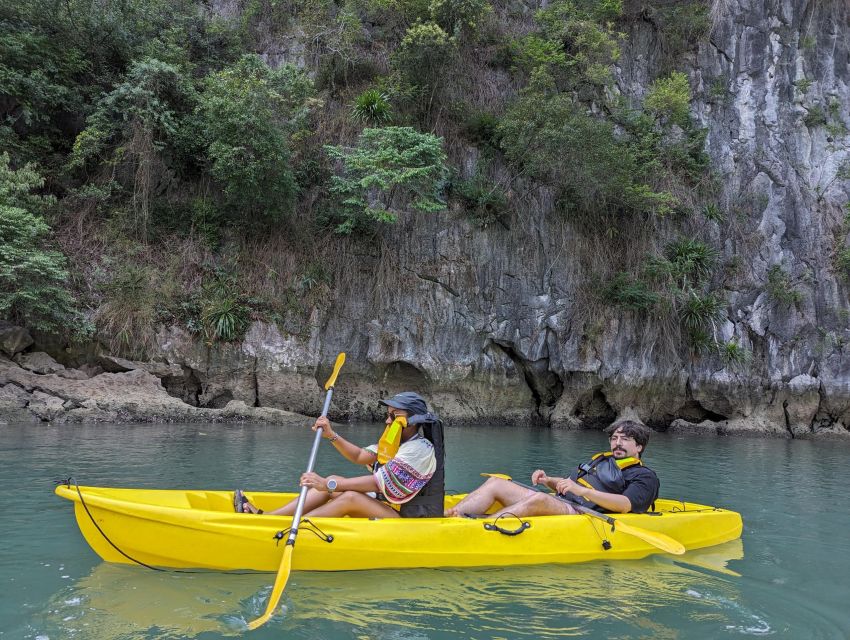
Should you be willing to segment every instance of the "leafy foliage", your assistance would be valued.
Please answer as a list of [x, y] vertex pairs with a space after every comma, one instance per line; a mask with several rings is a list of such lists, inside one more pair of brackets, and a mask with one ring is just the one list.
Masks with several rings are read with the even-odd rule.
[[42, 187], [44, 181], [30, 164], [17, 171], [9, 168], [9, 154], [3, 152], [0, 156], [0, 316], [29, 327], [49, 332], [84, 331], [86, 326], [75, 307], [75, 301], [68, 290], [68, 276], [65, 257], [58, 251], [47, 248], [48, 226], [38, 213], [52, 201], [30, 194], [32, 190]]
[[461, 201], [466, 212], [476, 223], [485, 228], [496, 222], [507, 229], [508, 207], [508, 200], [503, 190], [479, 171], [472, 178], [458, 182], [453, 185], [453, 192]]
[[668, 244], [663, 254], [648, 256], [641, 276], [635, 277], [625, 272], [619, 272], [602, 291], [603, 298], [615, 306], [634, 311], [671, 311], [695, 351], [712, 351], [720, 348], [714, 337], [717, 321], [723, 317], [725, 301], [718, 293], [709, 289], [709, 281], [716, 267], [719, 255], [716, 249], [701, 241], [690, 237], [682, 237]]
[[194, 89], [175, 66], [153, 59], [146, 59], [133, 64], [124, 81], [100, 100], [86, 127], [77, 137], [69, 162], [69, 169], [102, 168], [102, 183], [113, 183], [133, 194], [132, 203], [135, 230], [142, 240], [147, 240], [152, 194], [168, 168], [169, 158], [177, 155], [178, 135], [182, 120], [194, 107]]
[[661, 300], [661, 296], [652, 290], [646, 283], [636, 279], [625, 272], [619, 272], [601, 292], [602, 296], [616, 306], [633, 311], [645, 311], [651, 309]]
[[720, 346], [720, 355], [722, 360], [729, 365], [744, 365], [750, 362], [752, 358], [752, 352], [741, 346], [737, 339], [734, 338], [729, 341], [724, 343]]
[[644, 101], [644, 107], [658, 117], [681, 126], [686, 126], [690, 120], [689, 107], [691, 96], [687, 76], [680, 72], [672, 72], [669, 77], [658, 79], [654, 81]]
[[199, 302], [200, 311], [199, 318], [203, 336], [208, 343], [219, 341], [229, 342], [243, 337], [250, 321], [250, 308], [241, 294], [235, 277], [218, 271], [214, 277], [203, 285], [202, 292]]
[[664, 258], [653, 258], [649, 260], [647, 271], [650, 275], [658, 277], [668, 277], [681, 289], [685, 289], [690, 286], [698, 286], [707, 280], [715, 268], [719, 254], [716, 249], [697, 239], [690, 237], [683, 237], [666, 245]]
[[[257, 272], [272, 273], [257, 289], [244, 278], [245, 262], [226, 274], [198, 274], [200, 262], [217, 261], [258, 227], [288, 249], [287, 236], [322, 234], [325, 213], [338, 233], [372, 232], [406, 212], [442, 210], [449, 163], [440, 137], [388, 123], [419, 123], [421, 130], [465, 138], [500, 169], [453, 183], [451, 197], [475, 223], [507, 225], [509, 206], [525, 206], [527, 195], [544, 186], [554, 194], [555, 212], [576, 221], [577, 233], [610, 232], [607, 241], [652, 217], [693, 211], [719, 222], [724, 214], [703, 195], [711, 186], [705, 135], [689, 115], [690, 92], [685, 74], [674, 72], [655, 81], [642, 104], [611, 90], [612, 68], [618, 61], [628, 21], [638, 12], [660, 30], [663, 64], [707, 32], [707, 4], [699, 0], [624, 5], [623, 0], [549, 0], [533, 17], [514, 15], [519, 6], [495, 5], [487, 0], [240, 0], [236, 15], [212, 12], [199, 0], [18, 0], [0, 5], [0, 147], [8, 149], [17, 172], [7, 171], [0, 200], [14, 197], [15, 208], [37, 219], [5, 217], [37, 230], [38, 239], [14, 240], [33, 248], [19, 260], [48, 251], [42, 204], [23, 175], [28, 160], [38, 160], [48, 179], [43, 189], [64, 196], [59, 224], [72, 220], [103, 243], [107, 259], [98, 323], [126, 349], [142, 348], [139, 338], [180, 309], [207, 341], [237, 339], [251, 316], [268, 307], [256, 300], [323, 297], [333, 277], [308, 265], [256, 266]], [[717, 251], [693, 238], [678, 240], [628, 273], [606, 264], [608, 300], [621, 308], [663, 314], [679, 323], [693, 347], [718, 348], [712, 325], [723, 307], [710, 285]], [[305, 71], [240, 52], [267, 50], [266, 43], [286, 36]], [[162, 270], [173, 240], [182, 241], [188, 268]], [[476, 73], [497, 66], [499, 96], [483, 90]], [[129, 258], [118, 246], [129, 234], [142, 242]], [[824, 105], [809, 121], [840, 126]], [[349, 116], [369, 128], [352, 144]], [[61, 255], [55, 254], [55, 283], [65, 277]]]
[[434, 22], [416, 23], [410, 27], [401, 42], [393, 57], [393, 65], [409, 85], [422, 88], [429, 87], [433, 89], [439, 84], [444, 66], [448, 64], [455, 52], [455, 44], [447, 32]]
[[612, 1], [596, 3], [582, 0], [556, 0], [537, 13], [536, 20], [540, 27], [540, 32], [520, 42], [520, 48], [532, 54], [528, 70], [537, 83], [549, 83], [561, 91], [574, 91], [581, 97], [602, 97], [602, 90], [609, 84], [611, 77], [611, 67], [620, 56], [619, 40], [624, 36], [613, 30], [611, 21], [620, 15], [622, 8], [619, 1]]
[[480, 28], [482, 21], [493, 11], [488, 0], [431, 0], [429, 6], [430, 15], [432, 20], [448, 33], [458, 36], [471, 37]]
[[374, 126], [386, 124], [392, 117], [392, 110], [388, 96], [376, 89], [370, 89], [358, 95], [352, 108], [352, 116], [358, 120]]
[[342, 220], [336, 227], [337, 232], [346, 234], [370, 222], [394, 222], [402, 211], [409, 209], [432, 212], [446, 208], [441, 193], [444, 187], [448, 172], [441, 139], [431, 134], [417, 132], [410, 127], [386, 127], [374, 129], [365, 129], [360, 136], [356, 147], [349, 149], [331, 146], [325, 147], [328, 153], [342, 164], [342, 175], [333, 176], [331, 190], [341, 205], [340, 213]]
[[552, 97], [529, 91], [508, 111], [499, 128], [506, 156], [527, 174], [547, 184], [558, 187], [569, 210], [581, 212], [604, 211], [621, 211], [629, 213], [652, 212], [663, 214], [669, 211], [675, 202], [671, 193], [655, 190], [650, 186], [647, 165], [640, 162], [636, 147], [629, 140], [618, 137], [612, 125], [588, 115], [568, 94], [557, 94]]
[[684, 296], [683, 300], [679, 307], [679, 314], [683, 327], [692, 335], [697, 335], [713, 327], [716, 322], [722, 315], [725, 302], [714, 293], [701, 294], [694, 290], [689, 290]]
[[308, 112], [311, 83], [303, 71], [287, 64], [273, 71], [257, 55], [245, 55], [236, 64], [208, 77], [201, 101], [201, 106], [211, 165], [210, 172], [222, 185], [227, 205], [233, 213], [243, 217], [276, 220], [291, 209], [296, 193], [296, 186], [291, 165], [289, 136], [304, 124]]
[[101, 99], [95, 111], [88, 119], [88, 126], [77, 137], [70, 162], [71, 168], [83, 166], [93, 157], [103, 159], [105, 146], [112, 145], [113, 161], [121, 161], [120, 156], [125, 153], [129, 134], [135, 124], [150, 132], [155, 147], [162, 148], [177, 131], [180, 117], [193, 107], [193, 90], [177, 67], [154, 59], [147, 59], [133, 64], [124, 81]]
[[767, 276], [767, 280], [766, 291], [771, 298], [777, 302], [784, 305], [798, 305], [802, 300], [802, 294], [798, 289], [793, 286], [789, 273], [783, 269], [782, 265], [772, 265], [768, 271]]

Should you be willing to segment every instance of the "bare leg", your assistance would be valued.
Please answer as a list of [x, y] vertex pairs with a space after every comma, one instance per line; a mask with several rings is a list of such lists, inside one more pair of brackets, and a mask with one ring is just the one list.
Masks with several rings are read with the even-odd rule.
[[345, 491], [330, 501], [306, 514], [311, 517], [340, 517], [344, 516], [370, 518], [374, 517], [381, 518], [388, 518], [399, 517], [399, 513], [386, 504], [365, 494], [354, 491]]
[[524, 488], [504, 479], [491, 477], [481, 486], [469, 494], [454, 507], [445, 511], [445, 516], [460, 516], [465, 514], [478, 515], [485, 513], [496, 501], [504, 505], [511, 505], [520, 501], [530, 495], [535, 495], [534, 491]]
[[494, 518], [503, 515], [510, 514], [521, 517], [545, 515], [574, 515], [578, 513], [571, 505], [549, 494], [537, 492], [531, 492], [528, 496], [513, 504], [507, 505], [500, 510], [493, 514]]
[[[331, 496], [328, 492], [315, 489], [309, 489], [306, 498], [304, 508], [305, 513], [310, 511], [324, 504], [329, 500]], [[267, 515], [294, 515], [297, 504], [297, 497], [285, 505], [273, 511], [268, 511], [264, 513]]]

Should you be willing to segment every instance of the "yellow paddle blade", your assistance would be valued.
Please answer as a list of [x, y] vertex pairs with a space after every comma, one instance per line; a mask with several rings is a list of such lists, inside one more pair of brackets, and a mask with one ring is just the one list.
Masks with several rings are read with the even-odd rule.
[[668, 553], [676, 555], [681, 555], [685, 553], [686, 549], [680, 542], [664, 534], [625, 524], [623, 521], [615, 518], [616, 522], [615, 529], [638, 538]]
[[294, 546], [287, 544], [284, 549], [282, 558], [270, 596], [267, 605], [265, 612], [258, 618], [248, 623], [248, 629], [253, 630], [263, 625], [270, 619], [278, 605], [281, 596], [288, 581], [291, 570], [291, 558]]
[[509, 475], [497, 473], [480, 473], [480, 476], [485, 477], [491, 477], [498, 478], [510, 481], [513, 481], [513, 478]]
[[337, 356], [333, 370], [331, 375], [328, 379], [324, 387], [326, 391], [333, 387], [340, 370], [345, 362], [346, 356], [345, 352], [341, 352]]

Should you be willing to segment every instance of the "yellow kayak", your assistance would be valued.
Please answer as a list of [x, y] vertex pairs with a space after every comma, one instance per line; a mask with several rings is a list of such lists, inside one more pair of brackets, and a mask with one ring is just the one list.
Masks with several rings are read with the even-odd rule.
[[[659, 552], [659, 548], [602, 521], [583, 515], [504, 518], [495, 523], [492, 518], [447, 518], [415, 519], [311, 518], [302, 520], [292, 561], [293, 570], [328, 571], [397, 568], [462, 567], [577, 563], [601, 559], [639, 559]], [[169, 568], [277, 571], [285, 547], [278, 534], [289, 527], [290, 517], [234, 513], [232, 491], [164, 490], [71, 486], [59, 485], [55, 494], [74, 502], [77, 523], [90, 546], [104, 561]], [[691, 551], [738, 539], [742, 531], [742, 517], [736, 512], [704, 505], [663, 499], [656, 501], [656, 514], [622, 514], [613, 516], [626, 526], [669, 536]], [[297, 494], [246, 492], [253, 504], [265, 510], [273, 509], [295, 498]], [[446, 496], [446, 507], [455, 505], [463, 495]]]

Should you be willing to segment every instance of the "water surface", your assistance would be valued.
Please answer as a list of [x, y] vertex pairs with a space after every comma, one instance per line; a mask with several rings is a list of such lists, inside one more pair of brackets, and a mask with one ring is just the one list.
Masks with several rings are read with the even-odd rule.
[[[678, 437], [655, 433], [645, 459], [662, 477], [662, 495], [729, 507], [744, 514], [743, 540], [675, 559], [662, 555], [639, 561], [562, 566], [292, 574], [276, 616], [251, 638], [367, 638], [405, 640], [452, 638], [734, 638], [750, 636], [845, 639], [850, 637], [850, 537], [845, 528], [850, 507], [845, 461], [850, 443]], [[242, 636], [246, 621], [262, 613], [272, 579], [270, 574], [178, 574], [101, 563], [78, 533], [70, 504], [52, 495], [52, 479], [74, 475], [81, 484], [175, 488], [294, 490], [313, 441], [309, 429], [212, 425], [70, 426], [0, 426], [0, 479], [7, 492], [0, 524], [0, 638], [66, 639], [217, 638]], [[523, 479], [537, 466], [558, 474], [605, 446], [600, 433], [472, 427], [447, 430], [447, 489], [465, 493], [480, 482], [479, 472], [504, 472]], [[319, 473], [360, 473], [325, 445], [316, 460]], [[377, 426], [357, 425], [340, 428], [345, 436], [364, 446], [376, 439]]]

